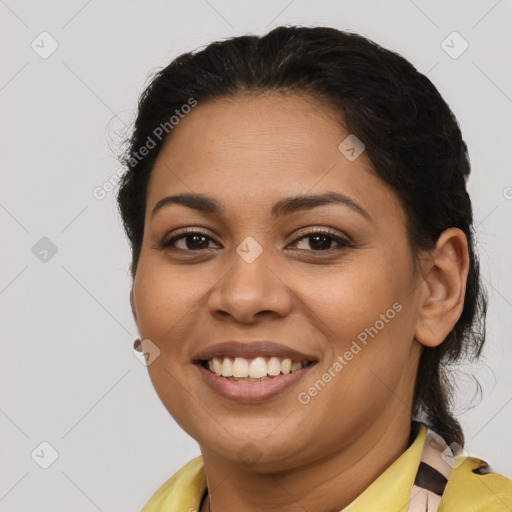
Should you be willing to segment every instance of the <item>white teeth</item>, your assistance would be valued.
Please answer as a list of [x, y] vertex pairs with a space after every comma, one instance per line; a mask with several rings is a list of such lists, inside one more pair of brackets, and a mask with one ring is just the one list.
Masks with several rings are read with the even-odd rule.
[[228, 357], [225, 357], [222, 363], [221, 370], [221, 375], [225, 377], [232, 376], [233, 374], [233, 359]]
[[302, 364], [303, 363], [294, 361], [291, 365], [291, 371], [292, 373], [296, 371], [301, 369], [302, 368]]
[[267, 364], [267, 374], [271, 376], [276, 376], [280, 374], [281, 368], [281, 361], [279, 358], [275, 357], [271, 357], [268, 363]]
[[247, 360], [239, 357], [236, 357], [233, 364], [232, 371], [232, 376], [235, 377], [248, 377], [249, 375], [249, 364]]
[[292, 363], [291, 359], [283, 359], [281, 363], [281, 373], [285, 374], [289, 374], [291, 370], [291, 363]]
[[293, 361], [289, 358], [281, 358], [274, 356], [267, 358], [261, 356], [256, 358], [248, 359], [238, 357], [234, 358], [228, 357], [215, 357], [208, 361], [207, 365], [210, 371], [219, 376], [237, 378], [246, 378], [259, 379], [268, 376], [277, 376], [281, 374], [287, 374], [295, 372], [303, 368], [308, 363], [297, 361]]
[[267, 363], [263, 357], [257, 357], [250, 362], [249, 369], [249, 376], [252, 378], [259, 378], [267, 376]]
[[218, 358], [214, 358], [213, 361], [213, 372], [217, 375], [221, 375], [221, 363]]

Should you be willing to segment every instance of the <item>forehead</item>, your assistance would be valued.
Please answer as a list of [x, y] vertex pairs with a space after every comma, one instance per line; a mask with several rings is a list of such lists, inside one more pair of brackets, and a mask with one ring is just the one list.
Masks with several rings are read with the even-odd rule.
[[289, 94], [272, 93], [220, 99], [199, 104], [175, 126], [162, 148], [154, 166], [149, 183], [147, 201], [148, 213], [159, 200], [166, 195], [191, 192], [202, 193], [217, 197], [241, 211], [269, 201], [273, 204], [281, 197], [315, 192], [334, 191], [357, 197], [364, 207], [385, 200], [396, 203], [393, 193], [375, 173], [364, 151], [356, 160], [349, 160], [339, 149], [340, 144], [350, 135], [344, 128], [336, 111], [325, 104], [311, 97]]

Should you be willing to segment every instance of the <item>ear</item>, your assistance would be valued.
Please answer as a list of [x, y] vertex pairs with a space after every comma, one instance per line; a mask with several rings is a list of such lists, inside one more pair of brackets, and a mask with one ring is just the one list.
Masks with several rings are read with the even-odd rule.
[[469, 256], [467, 239], [463, 231], [457, 228], [447, 228], [439, 237], [435, 247], [428, 259], [428, 263], [423, 266], [428, 268], [421, 285], [424, 291], [421, 301], [419, 315], [415, 331], [415, 339], [424, 346], [433, 347], [440, 345], [459, 319], [463, 308], [467, 277], [469, 269]]
[[136, 310], [135, 304], [134, 293], [133, 286], [130, 292], [130, 301], [132, 312], [133, 317], [136, 324], [138, 325], [137, 315]]

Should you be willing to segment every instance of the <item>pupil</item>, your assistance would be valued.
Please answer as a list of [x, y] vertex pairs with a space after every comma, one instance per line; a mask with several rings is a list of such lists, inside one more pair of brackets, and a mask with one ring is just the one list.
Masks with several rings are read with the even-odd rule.
[[[201, 247], [201, 242], [198, 242], [198, 239], [203, 239], [203, 242], [206, 242], [206, 246], [208, 245], [207, 238], [202, 235], [189, 235], [187, 238], [187, 244], [186, 244], [188, 249], [202, 249], [207, 247]], [[194, 239], [193, 243], [189, 243], [190, 239]]]
[[[313, 244], [310, 241], [310, 245], [313, 249], [322, 250], [329, 249], [331, 244], [331, 240], [329, 236], [327, 235], [314, 235], [309, 238], [314, 240]], [[319, 239], [320, 240], [321, 240], [323, 239], [325, 243], [317, 243]]]

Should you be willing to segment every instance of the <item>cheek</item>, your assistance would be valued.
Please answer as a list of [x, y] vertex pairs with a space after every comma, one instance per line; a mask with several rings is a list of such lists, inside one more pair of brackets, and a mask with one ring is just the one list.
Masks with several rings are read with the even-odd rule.
[[181, 343], [196, 325], [198, 312], [194, 308], [202, 308], [200, 298], [206, 292], [200, 290], [197, 284], [201, 282], [196, 272], [195, 279], [192, 272], [185, 272], [164, 264], [146, 261], [141, 257], [137, 272], [134, 288], [137, 308], [139, 329], [142, 339], [150, 339], [159, 348], [159, 354], [147, 368], [153, 386], [162, 403], [169, 413], [185, 431], [189, 432], [190, 426], [187, 412], [190, 408], [190, 393], [185, 391], [184, 383], [190, 380], [190, 372], [196, 371], [188, 361], [184, 352], [185, 344]]
[[[380, 396], [379, 389], [372, 395], [372, 386], [377, 385], [385, 395], [386, 387], [381, 381], [395, 389], [401, 375], [408, 367], [410, 349], [414, 330], [410, 304], [411, 296], [408, 292], [411, 276], [408, 261], [383, 257], [381, 252], [378, 260], [368, 253], [343, 267], [330, 272], [328, 278], [316, 280], [316, 292], [307, 294], [309, 310], [318, 314], [316, 325], [321, 328], [325, 341], [327, 359], [324, 366], [328, 368], [337, 362], [336, 381], [341, 382], [344, 389], [350, 389], [350, 393], [338, 395], [340, 401], [350, 401], [355, 403], [365, 395]], [[303, 288], [305, 294], [311, 283], [307, 279], [308, 285]]]
[[326, 333], [336, 336], [340, 348], [365, 329], [375, 324], [386, 311], [391, 310], [388, 316], [395, 318], [394, 303], [402, 303], [405, 297], [406, 281], [411, 278], [407, 274], [407, 262], [387, 261], [381, 256], [369, 252], [362, 255], [356, 254], [338, 267], [334, 266], [326, 271], [324, 275], [308, 276], [302, 273], [297, 284], [305, 301], [313, 312], [319, 315], [320, 324], [326, 327]]
[[180, 322], [186, 322], [187, 314], [191, 312], [206, 290], [202, 292], [200, 286], [202, 279], [195, 273], [190, 270], [186, 270], [159, 263], [143, 263], [142, 258], [137, 273], [134, 288], [135, 298], [137, 306], [139, 329], [142, 335], [148, 338], [158, 340], [164, 340], [171, 329], [180, 327]]

